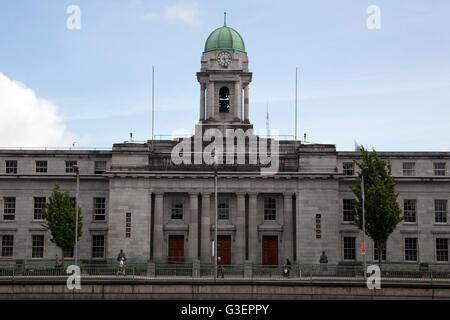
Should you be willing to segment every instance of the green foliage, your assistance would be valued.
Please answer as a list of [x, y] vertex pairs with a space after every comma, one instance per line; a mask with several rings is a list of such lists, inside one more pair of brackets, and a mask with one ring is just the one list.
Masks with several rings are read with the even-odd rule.
[[[76, 213], [74, 204], [71, 200], [68, 192], [61, 192], [59, 186], [55, 185], [51, 196], [46, 206], [44, 216], [46, 223], [44, 226], [51, 232], [52, 240], [62, 251], [71, 249], [75, 245]], [[82, 216], [81, 209], [78, 209], [78, 240], [82, 234]]]
[[[402, 212], [398, 204], [397, 199], [398, 195], [395, 190], [396, 183], [394, 178], [391, 174], [390, 164], [386, 161], [380, 159], [375, 151], [369, 152], [361, 147], [362, 157], [362, 161], [356, 163], [361, 170], [352, 190], [356, 197], [356, 201], [354, 211], [355, 222], [361, 230], [363, 229], [362, 208], [361, 185], [362, 174], [364, 174], [365, 204], [365, 224], [366, 234], [377, 244], [378, 248], [382, 248], [396, 227], [403, 219]], [[381, 265], [381, 250], [379, 251], [379, 262]]]

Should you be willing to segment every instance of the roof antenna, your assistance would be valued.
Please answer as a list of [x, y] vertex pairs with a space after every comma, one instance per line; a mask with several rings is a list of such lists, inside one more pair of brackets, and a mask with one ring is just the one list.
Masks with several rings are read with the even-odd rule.
[[224, 26], [226, 26], [226, 12], [224, 12]]
[[134, 133], [130, 132], [130, 142], [134, 141], [133, 140], [133, 134]]
[[267, 137], [269, 140], [270, 136], [270, 132], [269, 117], [269, 103], [267, 102], [266, 119], [266, 131]]

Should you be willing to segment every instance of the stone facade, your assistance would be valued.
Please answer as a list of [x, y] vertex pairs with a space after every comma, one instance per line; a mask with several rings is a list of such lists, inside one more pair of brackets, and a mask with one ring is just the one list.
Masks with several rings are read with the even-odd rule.
[[[287, 259], [301, 263], [318, 263], [322, 251], [327, 254], [329, 263], [362, 260], [361, 250], [362, 234], [352, 222], [345, 220], [344, 201], [353, 198], [351, 188], [358, 172], [350, 164], [361, 157], [359, 152], [337, 152], [334, 145], [308, 144], [293, 140], [278, 140], [279, 162], [277, 174], [261, 175], [262, 164], [225, 164], [215, 167], [202, 162], [198, 164], [173, 164], [170, 153], [181, 140], [150, 140], [144, 143], [131, 142], [114, 144], [111, 150], [0, 150], [0, 233], [2, 249], [0, 261], [53, 259], [59, 252], [51, 241], [51, 237], [35, 214], [35, 197], [49, 197], [55, 184], [75, 197], [75, 174], [69, 170], [75, 160], [80, 168], [80, 192], [79, 203], [83, 213], [83, 235], [79, 243], [79, 259], [84, 260], [115, 259], [120, 249], [124, 250], [129, 260], [152, 261], [166, 261], [175, 254], [182, 261], [199, 260], [204, 263], [212, 263], [212, 242], [214, 238], [216, 206], [214, 188], [215, 168], [218, 176], [218, 236], [224, 236], [224, 246], [232, 264], [242, 264], [246, 261], [257, 263], [282, 264]], [[450, 152], [380, 152], [381, 157], [389, 161], [398, 184], [399, 204], [403, 209], [405, 200], [415, 200], [414, 220], [399, 224], [387, 243], [386, 257], [389, 262], [411, 262], [448, 263], [448, 241], [450, 229], [447, 218], [450, 195], [450, 177], [446, 169], [450, 164]], [[213, 127], [223, 133], [227, 129], [252, 129], [249, 119], [249, 86], [252, 76], [248, 68], [248, 58], [245, 52], [228, 50], [232, 57], [230, 65], [218, 65], [216, 57], [221, 50], [204, 52], [197, 77], [200, 84], [200, 112], [196, 132], [200, 134]], [[374, 260], [374, 245], [368, 240], [367, 253], [368, 262]], [[228, 111], [219, 112], [220, 99], [228, 99]], [[46, 172], [37, 172], [37, 161], [46, 161]], [[99, 209], [95, 198], [103, 199], [104, 207]], [[43, 245], [37, 241], [36, 235], [44, 235]], [[228, 94], [220, 94], [221, 87], [228, 87]], [[12, 197], [14, 201], [13, 214], [11, 207]], [[105, 217], [97, 216], [104, 210]], [[257, 141], [262, 140], [250, 133]]]

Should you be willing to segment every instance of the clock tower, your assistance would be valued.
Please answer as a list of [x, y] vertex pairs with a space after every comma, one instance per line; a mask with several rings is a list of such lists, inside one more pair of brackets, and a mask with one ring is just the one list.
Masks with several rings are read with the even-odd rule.
[[248, 87], [252, 78], [252, 74], [248, 69], [248, 58], [245, 48], [244, 42], [240, 34], [235, 30], [226, 25], [226, 16], [225, 14], [223, 26], [213, 31], [207, 38], [201, 60], [201, 70], [197, 74], [197, 78], [200, 84], [200, 123], [204, 129], [215, 127], [220, 128], [237, 128], [248, 129], [253, 127], [249, 122], [249, 92]]

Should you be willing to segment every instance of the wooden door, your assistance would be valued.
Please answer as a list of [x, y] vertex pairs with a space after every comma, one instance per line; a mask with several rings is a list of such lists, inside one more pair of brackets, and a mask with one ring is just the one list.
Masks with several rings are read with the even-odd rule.
[[221, 257], [223, 265], [224, 264], [231, 264], [231, 236], [229, 235], [218, 235], [218, 239], [217, 243], [218, 249], [217, 248], [218, 253], [218, 257]]
[[278, 265], [278, 236], [263, 236], [262, 253], [262, 259], [263, 265]]
[[184, 262], [184, 236], [182, 235], [169, 235], [168, 250], [168, 261], [171, 262]]

